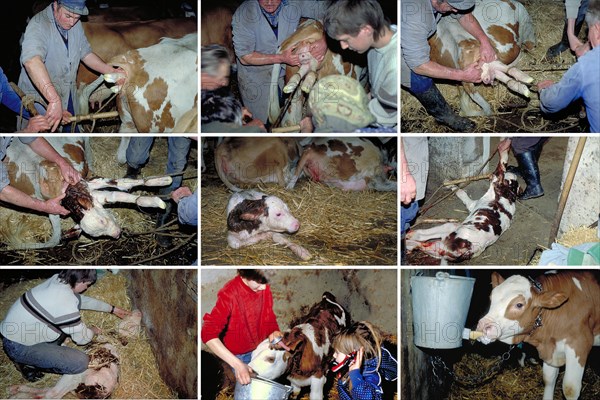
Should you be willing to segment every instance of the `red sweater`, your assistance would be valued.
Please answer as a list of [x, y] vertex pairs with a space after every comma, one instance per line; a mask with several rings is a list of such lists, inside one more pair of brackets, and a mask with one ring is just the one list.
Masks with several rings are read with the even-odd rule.
[[273, 299], [269, 284], [264, 291], [253, 292], [243, 281], [239, 275], [230, 281], [218, 292], [216, 304], [210, 313], [204, 314], [201, 335], [201, 339], [205, 343], [215, 338], [220, 338], [226, 347], [235, 355], [243, 354], [253, 350], [271, 333], [279, 329], [273, 310]]

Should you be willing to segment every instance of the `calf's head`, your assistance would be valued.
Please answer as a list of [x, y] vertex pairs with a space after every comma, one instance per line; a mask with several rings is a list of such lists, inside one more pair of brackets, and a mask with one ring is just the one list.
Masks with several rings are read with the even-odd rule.
[[228, 228], [232, 231], [239, 231], [243, 229], [250, 231], [260, 228], [265, 231], [284, 232], [294, 233], [299, 230], [300, 225], [299, 221], [292, 216], [287, 205], [280, 199], [274, 196], [263, 196], [262, 199], [254, 200], [247, 199], [242, 201], [232, 210], [228, 216]]
[[287, 363], [289, 358], [289, 354], [282, 350], [276, 350], [270, 345], [268, 339], [266, 339], [260, 343], [256, 349], [252, 352], [251, 361], [248, 365], [260, 376], [269, 379], [275, 379], [281, 376], [287, 368]]
[[492, 275], [492, 285], [491, 302], [489, 311], [478, 323], [477, 330], [485, 334], [477, 340], [487, 344], [496, 340], [509, 344], [520, 343], [524, 339], [523, 335], [529, 334], [534, 328], [535, 321], [542, 310], [557, 308], [567, 301], [567, 296], [561, 292], [545, 291], [538, 292], [524, 276], [514, 275], [506, 279], [495, 272]]

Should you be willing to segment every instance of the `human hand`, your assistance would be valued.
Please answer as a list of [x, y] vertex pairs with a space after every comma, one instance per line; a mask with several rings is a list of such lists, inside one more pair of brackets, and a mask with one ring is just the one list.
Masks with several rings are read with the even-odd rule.
[[299, 56], [295, 54], [292, 52], [296, 49], [294, 48], [289, 48], [281, 53], [282, 61], [282, 62], [291, 66], [298, 66], [300, 65]]
[[248, 122], [243, 124], [243, 126], [256, 126], [265, 131], [266, 133], [266, 129], [263, 122], [259, 119], [252, 119], [252, 120]]
[[93, 331], [95, 335], [98, 335], [102, 333], [102, 330], [99, 328], [95, 326], [91, 326], [93, 327], [88, 328]]
[[407, 173], [404, 178], [400, 186], [400, 199], [402, 204], [407, 205], [411, 203], [416, 197], [416, 182], [414, 178], [411, 174]]
[[489, 41], [488, 39], [487, 41], [481, 42], [480, 45], [480, 57], [481, 61], [487, 63], [495, 61], [497, 59], [497, 55], [494, 48]]
[[242, 120], [245, 120], [247, 118], [252, 119], [253, 115], [246, 107], [243, 107], [242, 110]]
[[46, 131], [50, 129], [50, 125], [46, 116], [44, 115], [37, 115], [39, 116], [32, 117], [29, 121], [27, 126], [24, 132], [31, 133], [35, 133], [43, 131]]
[[462, 71], [462, 77], [461, 81], [466, 82], [474, 83], [478, 83], [482, 81], [481, 74], [481, 70], [479, 64], [480, 63], [474, 62], [468, 66], [463, 70]]
[[66, 216], [66, 215], [70, 214], [70, 211], [61, 206], [61, 200], [65, 197], [65, 193], [62, 194], [54, 198], [46, 200], [44, 203], [43, 210], [49, 214], [53, 214]]
[[323, 38], [319, 40], [316, 41], [310, 45], [309, 50], [312, 56], [316, 59], [318, 63], [321, 63], [323, 59], [324, 59], [328, 48], [326, 43], [325, 36], [323, 36]]
[[78, 183], [81, 179], [81, 176], [79, 172], [73, 168], [73, 167], [69, 162], [65, 160], [65, 161], [60, 163], [59, 165], [61, 172], [61, 174], [65, 182], [71, 185]]
[[554, 83], [552, 80], [545, 80], [538, 83], [537, 86], [539, 90], [545, 89], [555, 84]]
[[578, 37], [573, 34], [575, 33], [568, 32], [567, 37], [568, 35], [568, 40], [570, 49], [575, 52], [577, 48], [578, 48], [584, 45], [583, 44], [579, 39]]
[[512, 140], [508, 138], [499, 142], [498, 146], [497, 147], [499, 153], [501, 153], [509, 150]]
[[355, 358], [351, 363], [349, 367], [349, 371], [356, 370], [360, 370], [360, 369], [362, 365], [364, 353], [364, 347], [362, 347], [358, 350], [357, 350]]
[[585, 54], [589, 51], [591, 50], [591, 46], [589, 42], [582, 44], [579, 46], [574, 50], [577, 57], [578, 58], [582, 57]]
[[171, 198], [176, 202], [174, 203], [179, 203], [180, 200], [185, 197], [192, 195], [191, 189], [185, 186], [183, 186], [171, 192]]
[[63, 112], [62, 105], [60, 99], [50, 102], [48, 106], [45, 114], [51, 127], [51, 131], [54, 132], [62, 120], [63, 116]]
[[253, 372], [252, 368], [240, 361], [239, 362], [236, 366], [234, 366], [236, 380], [243, 385], [247, 385], [247, 384], [251, 383], [251, 375], [254, 371]]
[[120, 308], [118, 307], [114, 307], [113, 314], [122, 319], [131, 315], [131, 312]]
[[300, 122], [300, 132], [303, 133], [312, 133], [314, 129], [312, 122], [312, 118], [310, 117], [304, 117]]

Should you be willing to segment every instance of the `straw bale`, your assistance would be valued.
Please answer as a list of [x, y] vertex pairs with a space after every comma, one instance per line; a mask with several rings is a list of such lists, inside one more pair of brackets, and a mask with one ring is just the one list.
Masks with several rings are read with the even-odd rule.
[[[563, 2], [553, 1], [520, 0], [528, 11], [533, 21], [536, 37], [536, 46], [531, 52], [522, 52], [515, 66], [523, 70], [534, 69], [529, 74], [537, 82], [548, 79], [558, 81], [564, 74], [567, 68], [576, 62], [575, 56], [568, 50], [551, 62], [545, 58], [547, 49], [558, 42], [562, 36], [562, 28], [564, 24], [565, 12]], [[401, 90], [401, 116], [404, 132], [425, 132], [442, 133], [451, 132], [448, 128], [435, 122], [434, 118], [429, 116], [416, 98], [406, 91]], [[509, 91], [504, 84], [499, 83], [492, 86], [478, 85], [479, 90], [491, 106], [493, 114], [500, 114], [499, 110], [515, 103], [522, 104], [526, 103], [526, 99]], [[436, 84], [447, 101], [454, 110], [460, 110], [460, 98], [457, 84], [436, 82]], [[477, 124], [476, 132], [495, 131], [495, 118], [490, 117], [472, 118]], [[525, 110], [539, 109], [539, 101], [537, 95], [533, 93]], [[531, 128], [543, 129], [546, 121], [539, 121], [529, 121], [539, 125]], [[504, 119], [502, 114], [496, 118]], [[583, 38], [583, 33], [579, 36]]]
[[302, 180], [292, 192], [275, 185], [258, 186], [257, 190], [280, 197], [288, 206], [291, 212], [301, 223], [300, 230], [289, 238], [294, 242], [306, 248], [314, 257], [308, 261], [302, 261], [288, 248], [266, 241], [236, 250], [227, 247], [226, 207], [230, 194], [222, 185], [202, 188], [201, 205], [201, 230], [202, 264], [207, 265], [286, 265], [291, 264], [320, 265], [397, 265], [397, 208], [396, 193], [367, 191], [361, 192], [346, 192], [321, 184]]
[[[126, 346], [117, 345], [120, 356], [120, 370], [119, 383], [111, 398], [147, 399], [158, 398], [156, 399], [176, 398], [176, 393], [166, 386], [159, 375], [156, 360], [144, 329], [138, 338], [130, 338]], [[131, 309], [131, 301], [126, 292], [126, 278], [122, 275], [116, 275], [108, 274], [100, 279], [86, 291], [86, 295], [98, 299], [125, 309]], [[11, 385], [24, 384], [38, 388], [50, 387], [54, 386], [61, 376], [48, 373], [40, 381], [33, 383], [26, 382], [15, 368], [4, 352], [0, 350], [0, 374], [3, 378], [0, 382], [0, 398], [8, 396], [8, 389]], [[0, 315], [2, 319], [14, 301], [26, 291], [42, 283], [43, 279], [34, 279], [12, 285], [0, 292]], [[92, 311], [82, 310], [82, 318], [88, 326], [97, 326], [106, 333], [117, 330], [120, 319], [111, 314]], [[65, 398], [78, 398], [69, 393]], [[71, 347], [79, 347], [68, 341]]]

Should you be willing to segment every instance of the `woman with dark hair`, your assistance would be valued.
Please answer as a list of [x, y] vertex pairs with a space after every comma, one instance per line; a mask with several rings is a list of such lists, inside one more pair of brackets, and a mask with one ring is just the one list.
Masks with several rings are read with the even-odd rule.
[[68, 336], [77, 345], [84, 345], [90, 342], [95, 335], [102, 332], [95, 326], [87, 327], [81, 318], [80, 310], [84, 309], [111, 313], [120, 318], [128, 316], [130, 312], [106, 303], [81, 294], [96, 281], [96, 270], [64, 270], [44, 282], [23, 294], [10, 308], [4, 320], [0, 324], [0, 334], [5, 352], [25, 378], [32, 383], [43, 377], [43, 372], [62, 374], [79, 374], [87, 369], [89, 361], [88, 355], [79, 350], [61, 345]]
[[218, 292], [216, 303], [211, 312], [204, 315], [201, 336], [202, 340], [213, 352], [217, 356], [231, 366], [235, 373], [236, 380], [243, 384], [249, 384], [252, 370], [247, 364], [251, 361], [251, 353], [267, 336], [272, 343], [284, 335], [280, 331], [273, 309], [273, 298], [267, 279], [261, 270], [251, 269], [239, 269], [237, 276], [225, 284], [223, 288]]

